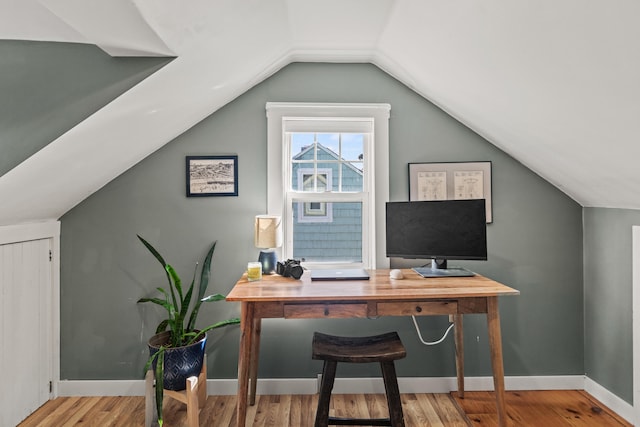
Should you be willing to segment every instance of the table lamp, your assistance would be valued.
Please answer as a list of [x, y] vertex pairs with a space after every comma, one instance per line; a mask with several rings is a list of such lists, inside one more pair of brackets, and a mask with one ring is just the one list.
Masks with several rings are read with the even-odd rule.
[[254, 241], [256, 247], [262, 249], [259, 256], [258, 261], [262, 263], [263, 274], [271, 274], [275, 273], [276, 269], [277, 258], [275, 248], [282, 246], [281, 221], [281, 216], [265, 215], [259, 215], [255, 217], [255, 230]]

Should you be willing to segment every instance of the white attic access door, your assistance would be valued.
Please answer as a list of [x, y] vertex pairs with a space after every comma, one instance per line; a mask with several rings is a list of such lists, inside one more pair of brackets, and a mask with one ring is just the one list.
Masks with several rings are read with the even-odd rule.
[[28, 233], [16, 239], [15, 233], [0, 229], [0, 340], [1, 344], [0, 363], [3, 371], [0, 387], [0, 426], [16, 425], [48, 400], [52, 394], [50, 390], [50, 384], [53, 380], [53, 334], [55, 322], [53, 322], [54, 266], [53, 258], [50, 259], [50, 253], [54, 248], [58, 238], [33, 238], [33, 233]]

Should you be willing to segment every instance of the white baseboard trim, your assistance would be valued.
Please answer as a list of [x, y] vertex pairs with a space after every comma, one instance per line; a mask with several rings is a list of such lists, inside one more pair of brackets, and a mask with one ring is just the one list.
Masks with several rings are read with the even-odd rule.
[[62, 380], [57, 383], [57, 397], [61, 397], [80, 396], [84, 397], [105, 396], [143, 396], [145, 393], [145, 384], [144, 380]]
[[[58, 396], [143, 396], [145, 391], [144, 380], [101, 380], [97, 381], [89, 380], [66, 380], [57, 383]], [[541, 376], [535, 377], [523, 376], [521, 377], [505, 377], [505, 386], [507, 390], [549, 390], [576, 389], [583, 390], [585, 386], [585, 376]], [[318, 379], [259, 379], [257, 385], [257, 393], [265, 395], [292, 394], [315, 394], [318, 389]], [[447, 393], [457, 389], [457, 382], [455, 377], [436, 377], [430, 378], [402, 377], [398, 379], [400, 391], [404, 393]], [[336, 378], [334, 389], [334, 393], [384, 393], [384, 386], [381, 378]], [[208, 379], [207, 384], [207, 391], [209, 395], [234, 395], [237, 391], [237, 379]], [[466, 377], [465, 382], [465, 391], [480, 391], [493, 390], [493, 377]]]
[[605, 405], [610, 409], [628, 422], [634, 425], [634, 410], [633, 406], [609, 391], [594, 381], [587, 377], [586, 376], [584, 390]]
[[[634, 407], [589, 378], [582, 375], [571, 376], [505, 376], [505, 390], [584, 390], [627, 421], [633, 424]], [[144, 380], [69, 380], [57, 382], [58, 396], [143, 396], [145, 391]], [[318, 379], [258, 379], [257, 395], [302, 394], [315, 394], [318, 389]], [[456, 377], [438, 377], [430, 378], [402, 377], [398, 379], [401, 393], [448, 393], [457, 389]], [[381, 378], [336, 378], [334, 389], [334, 393], [384, 393], [384, 386]], [[208, 379], [206, 392], [210, 395], [235, 395], [237, 391], [237, 379]], [[465, 382], [465, 391], [493, 391], [493, 377], [466, 377]]]

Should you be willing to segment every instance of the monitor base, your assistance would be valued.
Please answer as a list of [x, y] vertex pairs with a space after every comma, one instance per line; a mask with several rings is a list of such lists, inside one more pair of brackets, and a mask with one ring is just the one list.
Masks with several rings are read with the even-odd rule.
[[417, 267], [411, 269], [424, 278], [443, 277], [469, 277], [476, 276], [474, 272], [459, 267], [443, 268], [436, 268], [436, 269], [429, 267]]

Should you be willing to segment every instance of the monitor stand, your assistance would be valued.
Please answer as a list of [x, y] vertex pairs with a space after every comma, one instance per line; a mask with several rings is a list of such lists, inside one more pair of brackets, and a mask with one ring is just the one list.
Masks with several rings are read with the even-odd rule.
[[443, 277], [470, 277], [475, 276], [475, 273], [460, 267], [453, 267], [447, 268], [447, 259], [433, 259], [430, 267], [419, 267], [413, 268], [414, 271], [424, 278]]

